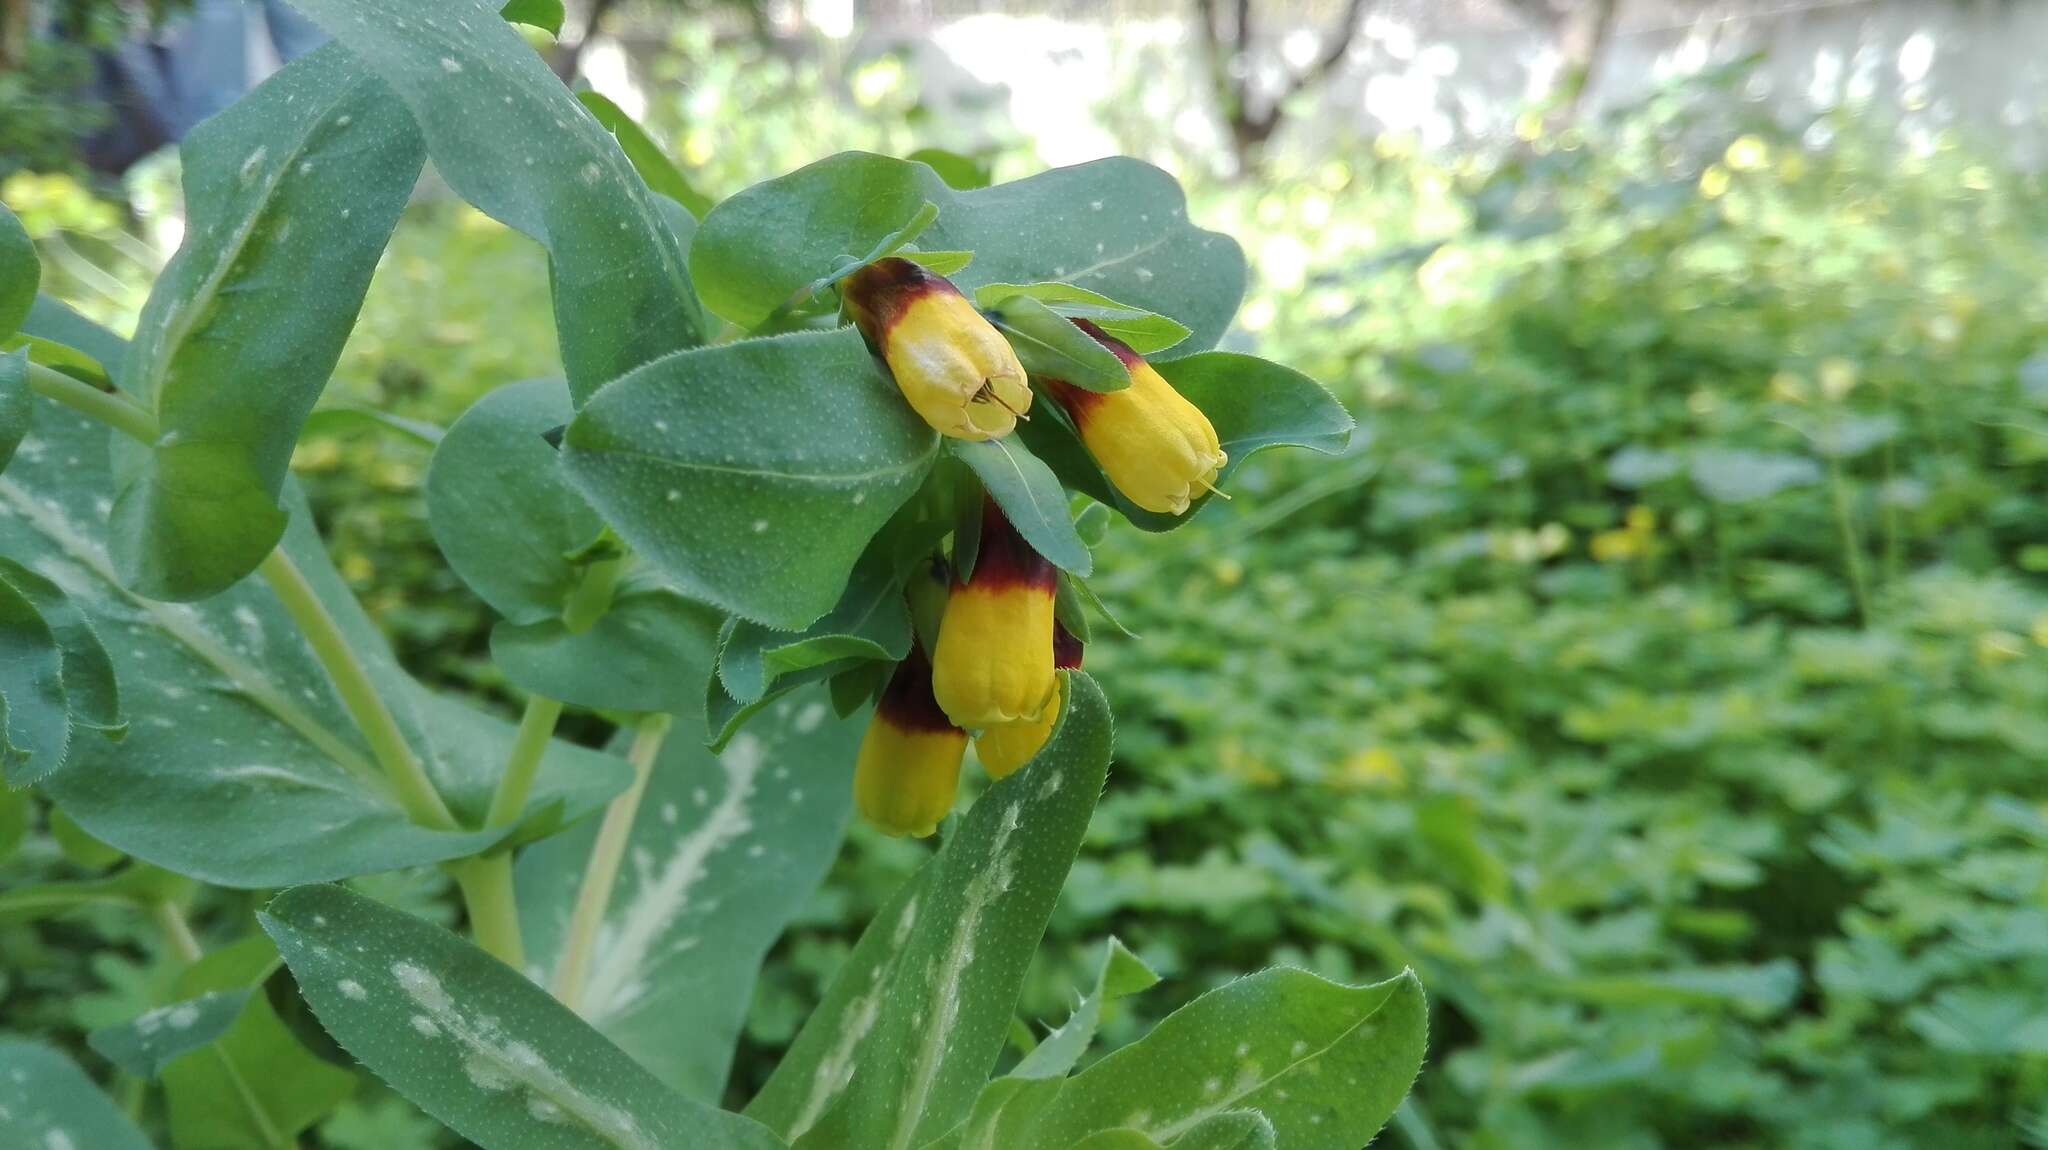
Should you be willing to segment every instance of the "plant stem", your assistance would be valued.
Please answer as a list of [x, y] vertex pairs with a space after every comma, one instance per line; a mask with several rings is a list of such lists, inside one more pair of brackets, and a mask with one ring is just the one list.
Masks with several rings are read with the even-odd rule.
[[665, 714], [651, 714], [642, 718], [628, 756], [635, 772], [632, 785], [609, 805], [591, 853], [556, 970], [554, 991], [557, 998], [573, 1010], [579, 1009], [598, 931], [608, 905], [626, 845], [655, 760], [670, 727], [671, 717]]
[[472, 935], [479, 946], [508, 965], [523, 972], [525, 959], [514, 888], [511, 851], [499, 851], [459, 861], [448, 866], [462, 892]]
[[1867, 629], [1872, 621], [1871, 600], [1865, 572], [1861, 544], [1852, 519], [1853, 510], [1845, 476], [1839, 458], [1829, 457], [1829, 475], [1833, 506], [1841, 537], [1845, 563], [1857, 608], [1860, 625]]
[[[514, 969], [524, 970], [525, 958], [509, 849], [451, 863], [448, 869], [460, 886], [476, 943]], [[513, 825], [523, 811], [532, 784], [563, 707], [560, 701], [534, 694], [528, 700], [507, 764], [498, 782], [484, 824], [487, 829]]]
[[393, 786], [402, 806], [414, 821], [434, 829], [453, 830], [458, 826], [371, 680], [360, 659], [306, 579], [282, 548], [277, 548], [257, 568], [298, 627]]
[[39, 364], [29, 363], [28, 380], [31, 390], [146, 443], [153, 441], [158, 435], [157, 421], [152, 413], [120, 392], [102, 391], [92, 385]]
[[531, 695], [528, 699], [505, 769], [498, 782], [484, 824], [486, 828], [508, 826], [515, 822], [523, 811], [532, 784], [563, 709], [562, 702], [540, 695]]
[[199, 960], [203, 955], [203, 950], [178, 904], [166, 898], [156, 903], [151, 907], [152, 915], [163, 932], [172, 950], [180, 959], [188, 964]]
[[617, 586], [627, 564], [625, 557], [595, 561], [586, 570], [582, 580], [567, 598], [562, 613], [563, 626], [572, 634], [582, 634], [610, 609]]

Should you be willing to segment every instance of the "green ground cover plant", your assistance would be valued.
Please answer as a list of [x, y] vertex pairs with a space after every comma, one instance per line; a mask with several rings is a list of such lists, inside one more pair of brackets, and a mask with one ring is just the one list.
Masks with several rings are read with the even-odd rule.
[[[0, 756], [10, 883], [3, 893], [9, 1034], [0, 1044], [0, 1143], [53, 1150], [469, 1143], [496, 1150], [592, 1148], [1351, 1147], [1374, 1137], [1421, 1068], [1428, 1010], [1412, 971], [1352, 984], [1277, 965], [1204, 993], [1142, 1038], [1083, 1068], [1107, 1003], [1145, 994], [1160, 976], [1107, 936], [1072, 1002], [1040, 1029], [1018, 1017], [1019, 991], [1097, 806], [1113, 753], [1111, 709], [1079, 658], [1108, 618], [1084, 581], [1113, 518], [1159, 535], [1184, 525], [1267, 446], [1342, 450], [1353, 420], [1316, 381], [1270, 360], [1215, 349], [1243, 296], [1244, 260], [1233, 239], [1197, 226], [1170, 174], [1121, 157], [1005, 183], [947, 182], [922, 161], [845, 151], [712, 202], [612, 105], [567, 91], [511, 21], [553, 30], [559, 4], [305, 0], [299, 7], [332, 36], [182, 142], [183, 236], [124, 338], [42, 291], [42, 256], [17, 215], [0, 215]], [[445, 428], [375, 404], [320, 402], [426, 163], [467, 204], [538, 248], [554, 337], [538, 377], [487, 389]], [[423, 530], [454, 581], [489, 608], [490, 683], [519, 699], [516, 722], [415, 678], [350, 591], [291, 466], [307, 429], [390, 437], [425, 454]], [[852, 946], [765, 1080], [727, 1087], [759, 964], [833, 863], [854, 814], [919, 856]], [[957, 811], [970, 742], [989, 780]], [[593, 746], [555, 737], [570, 708]]]

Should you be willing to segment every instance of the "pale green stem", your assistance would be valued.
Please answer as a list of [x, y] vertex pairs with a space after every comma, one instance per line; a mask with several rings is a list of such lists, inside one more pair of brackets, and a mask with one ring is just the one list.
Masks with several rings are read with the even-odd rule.
[[635, 818], [655, 761], [672, 722], [667, 714], [652, 714], [642, 718], [628, 756], [635, 774], [631, 787], [609, 804], [588, 862], [556, 970], [554, 991], [557, 998], [573, 1010], [579, 1008], [598, 933], [606, 911]]
[[89, 384], [42, 365], [31, 363], [28, 367], [28, 382], [33, 391], [146, 443], [154, 441], [158, 433], [157, 421], [152, 413], [121, 393], [103, 391]]
[[514, 889], [511, 852], [502, 850], [450, 864], [449, 869], [462, 891], [473, 937], [480, 947], [516, 970], [524, 971], [525, 957]]
[[531, 695], [528, 700], [504, 771], [499, 780], [484, 824], [486, 828], [506, 827], [517, 821], [525, 806], [528, 795], [563, 708], [560, 701], [540, 695]]
[[178, 904], [165, 898], [152, 906], [152, 914], [167, 940], [172, 950], [180, 960], [188, 964], [198, 961], [203, 955], [203, 950]]
[[348, 640], [301, 572], [281, 547], [266, 556], [258, 569], [301, 632], [396, 791], [400, 803], [414, 821], [434, 829], [454, 830], [458, 824], [432, 783]]
[[610, 608], [620, 579], [628, 562], [624, 557], [593, 562], [587, 569], [581, 582], [569, 595], [562, 611], [564, 628], [572, 634], [581, 634], [595, 624]]

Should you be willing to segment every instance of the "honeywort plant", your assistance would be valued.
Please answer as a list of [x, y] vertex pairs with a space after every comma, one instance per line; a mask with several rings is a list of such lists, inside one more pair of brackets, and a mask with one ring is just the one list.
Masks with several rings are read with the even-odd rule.
[[[0, 211], [0, 721], [6, 783], [44, 794], [64, 826], [130, 859], [109, 877], [0, 895], [15, 917], [124, 905], [159, 925], [170, 962], [156, 1007], [86, 1038], [124, 1080], [125, 1115], [51, 1044], [0, 1040], [0, 1143], [119, 1150], [148, 1145], [132, 1114], [184, 1147], [289, 1147], [371, 1073], [480, 1147], [1357, 1148], [1374, 1136], [1419, 1069], [1425, 1014], [1412, 976], [1354, 988], [1280, 968], [1214, 989], [1131, 1045], [1077, 1071], [1106, 1003], [1157, 979], [1113, 940], [1069, 1019], [1043, 1032], [1012, 1018], [1019, 989], [1110, 766], [1111, 722], [1102, 692], [1078, 667], [1093, 627], [1116, 630], [1084, 582], [1109, 519], [1170, 531], [1227, 486], [1233, 468], [1265, 445], [1341, 446], [1350, 418], [1316, 383], [1278, 364], [1212, 349], [1239, 304], [1245, 268], [1235, 243], [1191, 225], [1172, 179], [1134, 160], [1095, 162], [996, 187], [950, 187], [924, 163], [843, 153], [710, 206], [615, 107], [565, 91], [518, 32], [479, 0], [301, 0], [335, 38], [193, 133], [183, 150], [189, 229], [127, 342], [39, 294], [37, 257], [14, 217]], [[439, 437], [427, 485], [433, 535], [455, 573], [499, 614], [492, 655], [529, 701], [516, 728], [422, 687], [400, 669], [329, 563], [286, 465], [426, 160], [460, 195], [547, 249], [565, 375], [495, 390]], [[716, 1108], [758, 962], [824, 874], [854, 809], [889, 831], [944, 840], [871, 925], [773, 1077], [741, 1114]], [[470, 940], [336, 883], [428, 865], [454, 876]], [[198, 884], [266, 892], [255, 922], [194, 933], [183, 911]], [[620, 724], [613, 755], [553, 739], [564, 707], [597, 709]], [[962, 816], [951, 815], [969, 741], [995, 781]], [[504, 16], [549, 24], [560, 10], [516, 2]]]

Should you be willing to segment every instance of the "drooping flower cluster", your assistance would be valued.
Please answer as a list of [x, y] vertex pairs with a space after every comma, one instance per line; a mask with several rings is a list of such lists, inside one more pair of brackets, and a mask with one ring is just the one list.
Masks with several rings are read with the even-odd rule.
[[[1082, 644], [1055, 616], [1061, 573], [1025, 540], [994, 499], [984, 495], [971, 568], [953, 578], [935, 635], [915, 640], [880, 697], [859, 755], [855, 785], [857, 806], [868, 819], [893, 834], [928, 835], [952, 807], [970, 731], [983, 766], [998, 780], [1026, 765], [1047, 743], [1067, 699], [1058, 669], [1079, 668]], [[1109, 482], [1135, 507], [1161, 514], [1181, 514], [1214, 485], [1227, 456], [1209, 419], [1131, 348], [1083, 318], [1071, 322], [1118, 357], [1130, 377], [1127, 388], [1098, 392], [1047, 376], [1029, 376], [1000, 330], [946, 279], [906, 259], [890, 257], [865, 265], [840, 282], [844, 306], [883, 370], [922, 419], [942, 435], [973, 442], [1002, 438], [1029, 416], [1035, 387], [1066, 415]]]

